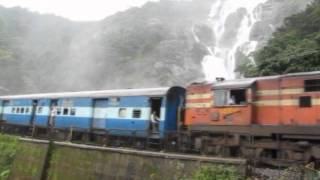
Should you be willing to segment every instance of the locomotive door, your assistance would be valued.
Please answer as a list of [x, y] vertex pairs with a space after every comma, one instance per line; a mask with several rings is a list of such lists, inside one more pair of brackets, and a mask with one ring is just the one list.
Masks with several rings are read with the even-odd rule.
[[58, 100], [51, 100], [50, 107], [50, 112], [49, 117], [47, 122], [47, 126], [50, 128], [53, 128], [55, 125], [55, 119], [57, 114], [57, 110]]
[[38, 104], [38, 100], [33, 100], [32, 103], [31, 118], [31, 122], [29, 123], [33, 126], [35, 121], [36, 115], [36, 111]]
[[92, 128], [97, 129], [105, 129], [107, 115], [107, 111], [108, 99], [95, 99], [93, 103], [93, 108], [94, 106], [93, 113], [93, 121]]

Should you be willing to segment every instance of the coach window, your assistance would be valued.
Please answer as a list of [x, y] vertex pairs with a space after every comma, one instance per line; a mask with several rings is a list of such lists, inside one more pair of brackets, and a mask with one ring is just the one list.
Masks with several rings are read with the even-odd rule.
[[15, 109], [16, 110], [14, 106], [11, 111], [11, 113], [15, 113]]
[[69, 113], [69, 109], [68, 108], [64, 108], [63, 111], [63, 115], [68, 115]]
[[57, 108], [57, 115], [61, 115], [61, 108]]
[[16, 109], [16, 113], [20, 113], [20, 108], [19, 107]]
[[21, 113], [24, 114], [24, 110], [25, 110], [23, 106], [21, 109]]
[[37, 113], [40, 114], [42, 113], [43, 108], [42, 107], [38, 107]]
[[320, 91], [320, 79], [314, 79], [310, 80], [305, 80], [304, 83], [305, 88], [305, 92], [309, 92]]
[[137, 109], [133, 110], [133, 112], [132, 117], [135, 118], [140, 118], [141, 116], [141, 110]]
[[26, 108], [26, 112], [28, 115], [29, 111], [29, 108]]
[[70, 115], [75, 116], [76, 114], [76, 109], [74, 108], [72, 108], [70, 114]]
[[121, 118], [125, 118], [127, 115], [127, 109], [125, 108], [121, 108], [120, 107], [118, 116]]

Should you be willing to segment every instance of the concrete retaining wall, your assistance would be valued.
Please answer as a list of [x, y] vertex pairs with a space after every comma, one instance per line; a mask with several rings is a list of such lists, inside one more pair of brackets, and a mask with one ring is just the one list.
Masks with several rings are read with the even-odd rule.
[[125, 179], [140, 180], [164, 180], [185, 179], [189, 177], [202, 166], [214, 166], [218, 164], [223, 164], [227, 166], [235, 166], [239, 170], [240, 174], [244, 174], [246, 169], [246, 161], [239, 159], [230, 159], [212, 158], [200, 156], [194, 156], [154, 152], [109, 148], [56, 142], [50, 147], [48, 153], [48, 142], [44, 141], [34, 141], [23, 139], [23, 147], [16, 157], [10, 179], [41, 179], [41, 177], [45, 179], [59, 180], [64, 179], [72, 180], [105, 179], [117, 179], [121, 180]]

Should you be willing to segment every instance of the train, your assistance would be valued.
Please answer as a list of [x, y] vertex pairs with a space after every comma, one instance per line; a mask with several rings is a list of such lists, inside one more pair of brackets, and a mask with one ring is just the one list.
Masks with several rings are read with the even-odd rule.
[[139, 148], [156, 146], [164, 150], [172, 150], [184, 153], [199, 153], [206, 155], [233, 157], [244, 157], [258, 163], [276, 166], [287, 166], [293, 163], [306, 163], [312, 161], [318, 162], [320, 158], [320, 71], [308, 72], [231, 80], [218, 79], [214, 82], [197, 82], [184, 87], [180, 86], [156, 88], [111, 90], [37, 94], [6, 96], [0, 96], [0, 130], [4, 132], [29, 133], [33, 136], [41, 134], [63, 138], [78, 139], [85, 141], [98, 141], [114, 145], [129, 144], [135, 147]]

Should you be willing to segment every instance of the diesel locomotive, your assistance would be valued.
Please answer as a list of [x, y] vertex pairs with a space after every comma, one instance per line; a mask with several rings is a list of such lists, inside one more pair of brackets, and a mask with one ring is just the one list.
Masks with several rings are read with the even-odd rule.
[[[207, 82], [193, 83], [185, 88], [179, 87], [93, 91], [7, 96], [0, 97], [0, 115], [2, 131], [15, 131], [19, 133], [46, 134], [79, 137], [86, 140], [101, 140], [105, 142], [135, 142], [134, 146], [143, 146], [157, 142], [161, 148], [174, 150], [186, 153], [198, 152], [206, 155], [244, 157], [260, 163], [279, 166], [280, 165], [286, 166], [294, 162], [304, 163], [320, 159], [320, 72], [297, 73], [273, 76], [227, 80], [220, 79], [215, 82]], [[153, 121], [156, 116], [158, 121]]]

